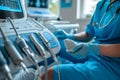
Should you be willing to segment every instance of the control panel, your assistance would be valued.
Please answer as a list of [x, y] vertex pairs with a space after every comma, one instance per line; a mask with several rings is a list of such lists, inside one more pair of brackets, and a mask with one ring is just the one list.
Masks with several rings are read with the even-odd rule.
[[[21, 71], [29, 73], [29, 68], [31, 68], [35, 70], [35, 75], [34, 80], [38, 80], [35, 78], [41, 78], [37, 76], [41, 74], [41, 73], [42, 67], [44, 67], [44, 73], [47, 74], [47, 69], [49, 65], [50, 64], [54, 61], [58, 63], [57, 57], [56, 56], [59, 52], [61, 48], [59, 43], [57, 39], [49, 30], [39, 23], [36, 20], [27, 18], [27, 15], [25, 7], [25, 0], [1, 0], [0, 3], [0, 80], [15, 80], [13, 79], [17, 77], [15, 76]], [[47, 77], [47, 75], [46, 75], [46, 79]], [[16, 80], [18, 80], [18, 79], [14, 79]]]
[[[35, 68], [39, 67], [44, 60], [44, 55], [46, 59], [48, 59], [52, 57], [55, 57], [59, 52], [61, 48], [59, 43], [57, 39], [49, 30], [39, 23], [32, 19], [30, 19], [19, 21], [15, 21], [9, 18], [5, 20], [7, 21], [1, 22], [0, 23], [0, 42], [0, 46], [1, 52], [5, 58], [8, 66], [10, 66], [9, 67], [11, 71], [12, 76], [13, 75], [18, 72], [22, 67], [24, 71], [25, 69], [26, 71], [27, 67], [34, 66]], [[1, 76], [1, 71], [0, 74]], [[1, 78], [0, 80], [2, 80]], [[49, 63], [49, 60], [48, 61]]]

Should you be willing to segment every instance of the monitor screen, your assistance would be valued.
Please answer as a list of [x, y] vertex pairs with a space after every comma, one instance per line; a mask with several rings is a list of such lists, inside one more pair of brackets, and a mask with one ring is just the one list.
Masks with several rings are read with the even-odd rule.
[[6, 17], [10, 17], [14, 19], [23, 18], [24, 16], [21, 4], [21, 1], [19, 0], [0, 0], [0, 19], [5, 19]]
[[38, 18], [56, 18], [57, 17], [50, 9], [50, 0], [26, 0], [26, 3], [28, 16]]
[[49, 0], [27, 0], [27, 6], [29, 7], [42, 8], [48, 8], [49, 6]]

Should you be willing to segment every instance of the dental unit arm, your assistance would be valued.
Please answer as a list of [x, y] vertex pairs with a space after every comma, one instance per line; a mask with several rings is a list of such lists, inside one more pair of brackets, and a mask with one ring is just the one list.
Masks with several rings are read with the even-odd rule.
[[9, 80], [13, 80], [11, 72], [9, 66], [8, 66], [6, 61], [4, 57], [2, 52], [1, 51], [0, 49], [0, 68], [4, 73], [6, 77], [7, 75], [7, 79]]
[[15, 47], [4, 34], [2, 30], [2, 28], [0, 28], [0, 31], [2, 35], [4, 43], [4, 46], [7, 51], [7, 52], [9, 55], [11, 59], [15, 65], [21, 65], [22, 68], [26, 71], [28, 71], [25, 64], [23, 62], [23, 58], [22, 57]]
[[39, 67], [38, 62], [35, 57], [35, 54], [31, 48], [29, 47], [24, 38], [21, 37], [18, 33], [11, 19], [8, 17], [7, 19], [11, 24], [16, 34], [17, 38], [16, 37], [16, 42], [18, 45], [22, 50], [30, 61], [31, 62], [32, 62], [38, 70]]

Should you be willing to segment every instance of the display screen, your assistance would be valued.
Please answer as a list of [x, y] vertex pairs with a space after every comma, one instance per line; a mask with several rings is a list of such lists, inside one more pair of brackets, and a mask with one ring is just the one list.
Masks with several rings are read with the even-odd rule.
[[4, 18], [8, 17], [15, 18], [22, 18], [24, 16], [23, 13], [23, 12], [20, 0], [0, 0], [0, 18], [4, 19]]
[[42, 8], [48, 8], [49, 6], [49, 0], [27, 0], [27, 6], [29, 7]]
[[0, 10], [5, 10], [18, 12], [22, 12], [22, 7], [21, 9], [20, 1], [18, 0], [0, 0]]

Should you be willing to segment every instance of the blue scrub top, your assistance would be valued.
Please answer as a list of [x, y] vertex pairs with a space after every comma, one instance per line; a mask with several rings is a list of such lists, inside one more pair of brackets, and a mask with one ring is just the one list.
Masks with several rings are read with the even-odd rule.
[[[106, 10], [109, 4], [110, 4], [110, 0], [107, 0], [102, 8], [100, 9], [101, 6], [102, 6], [104, 0], [101, 1], [97, 5], [95, 12], [89, 24], [87, 25], [86, 31], [88, 33], [94, 37], [94, 43], [99, 43], [99, 44], [116, 44], [116, 43], [120, 43], [120, 10], [118, 14], [116, 14], [116, 16], [112, 19], [112, 21], [108, 24], [108, 22], [110, 21], [114, 14], [115, 14], [116, 11], [120, 7], [120, 1], [115, 2], [108, 10], [107, 13]], [[106, 60], [111, 62], [117, 62], [117, 63], [120, 63], [120, 58], [110, 58], [111, 57], [101, 56], [101, 58], [105, 59]], [[99, 24], [100, 22], [101, 21], [101, 24], [100, 24], [101, 26], [98, 26], [97, 24], [94, 24], [94, 23], [98, 23]], [[107, 26], [104, 27], [104, 28], [100, 28], [101, 26], [104, 26], [104, 25], [108, 24]], [[106, 12], [105, 16], [103, 17], [104, 13]], [[102, 21], [101, 21], [101, 18], [103, 17]]]
[[[90, 22], [87, 26], [86, 32], [93, 36], [94, 36], [94, 42], [102, 44], [111, 44], [120, 43], [120, 21], [119, 23], [120, 19], [120, 10], [119, 12], [112, 20], [110, 23], [109, 22], [115, 13], [116, 11], [120, 6], [120, 1], [115, 2], [108, 10], [107, 12], [106, 10], [107, 8], [110, 3], [110, 0], [107, 0], [101, 9], [100, 8], [102, 5], [104, 0], [103, 0], [101, 1], [97, 4], [97, 6], [95, 12]], [[104, 27], [106, 28], [99, 28], [103, 26], [105, 25], [106, 25], [106, 26]], [[100, 24], [101, 26], [96, 25], [99, 24], [100, 22], [101, 20], [101, 24]], [[104, 13], [106, 12], [106, 14]], [[103, 16], [103, 20], [102, 18]], [[97, 24], [95, 24], [96, 22]], [[107, 25], [106, 24], [108, 24], [109, 25]], [[104, 15], [105, 14], [105, 17]]]

